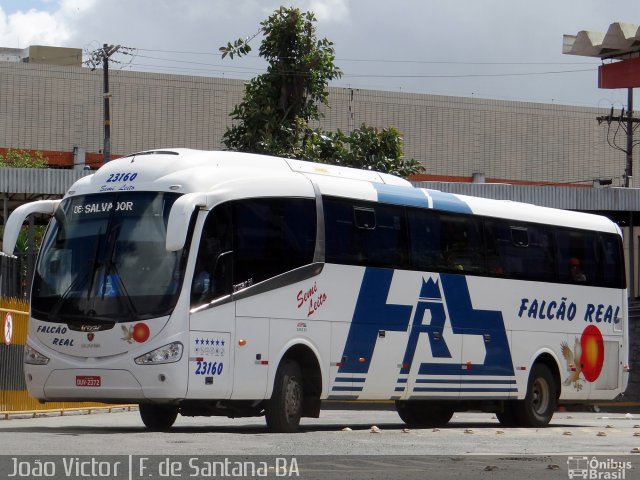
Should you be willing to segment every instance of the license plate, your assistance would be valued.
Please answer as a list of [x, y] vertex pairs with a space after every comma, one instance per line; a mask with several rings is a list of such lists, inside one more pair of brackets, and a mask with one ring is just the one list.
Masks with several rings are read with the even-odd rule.
[[101, 387], [101, 376], [76, 376], [76, 386], [81, 387]]

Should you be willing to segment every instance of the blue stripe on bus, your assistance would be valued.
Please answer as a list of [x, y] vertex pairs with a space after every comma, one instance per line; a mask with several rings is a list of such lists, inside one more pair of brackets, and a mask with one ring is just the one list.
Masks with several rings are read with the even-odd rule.
[[408, 379], [406, 378], [401, 378], [397, 380], [397, 383], [407, 383]]
[[432, 200], [434, 209], [452, 212], [471, 214], [472, 212], [468, 204], [464, 202], [457, 197], [449, 193], [429, 190], [428, 193]]
[[340, 377], [336, 377], [334, 381], [337, 382], [345, 382], [350, 383], [355, 382], [359, 383], [361, 382], [365, 382], [366, 378], [360, 378]]
[[339, 386], [333, 386], [332, 390], [335, 391], [362, 391], [363, 389], [363, 387], [359, 387]]
[[[383, 203], [399, 205], [412, 206], [423, 208], [431, 208], [444, 211], [471, 214], [472, 212], [468, 204], [461, 200], [453, 194], [437, 191], [428, 190], [426, 194], [422, 189], [377, 183], [373, 185], [377, 192], [379, 202]], [[429, 204], [429, 198], [431, 199], [432, 205]]]
[[405, 390], [405, 387], [395, 387], [395, 391], [397, 392], [401, 392]]
[[381, 184], [373, 184], [373, 185], [377, 192], [379, 202], [383, 203], [399, 205], [412, 206], [424, 208], [429, 208], [429, 199], [422, 190], [410, 187], [406, 187], [393, 185]]

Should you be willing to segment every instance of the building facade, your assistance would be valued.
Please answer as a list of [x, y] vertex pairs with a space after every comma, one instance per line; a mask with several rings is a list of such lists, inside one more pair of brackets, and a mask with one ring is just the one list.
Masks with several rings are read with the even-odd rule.
[[[418, 160], [425, 168], [426, 180], [469, 181], [473, 178], [510, 183], [564, 183], [590, 186], [594, 180], [611, 179], [614, 186], [621, 185], [625, 162], [624, 154], [610, 147], [607, 142], [608, 125], [599, 125], [595, 118], [606, 110], [571, 106], [342, 88], [330, 88], [329, 106], [323, 109], [322, 129], [348, 132], [364, 123], [380, 128], [393, 126], [403, 133], [406, 157]], [[14, 148], [44, 151], [53, 163], [69, 166], [74, 162], [73, 151], [86, 152], [87, 163], [100, 164], [103, 145], [103, 71], [74, 66], [0, 60], [0, 149]], [[243, 97], [244, 81], [234, 79], [137, 72], [111, 69], [110, 73], [111, 151], [114, 157], [146, 149], [170, 146], [220, 150], [223, 133], [230, 124], [229, 113]], [[632, 186], [640, 186], [640, 180], [632, 179]]]

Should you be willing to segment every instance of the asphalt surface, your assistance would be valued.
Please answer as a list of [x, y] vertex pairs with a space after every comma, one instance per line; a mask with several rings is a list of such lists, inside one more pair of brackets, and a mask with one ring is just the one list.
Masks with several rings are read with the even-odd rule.
[[[448, 426], [438, 429], [407, 429], [394, 411], [323, 410], [320, 419], [304, 419], [299, 432], [294, 434], [268, 434], [263, 418], [231, 419], [219, 417], [180, 417], [169, 432], [149, 432], [144, 427], [137, 412], [49, 415], [30, 418], [15, 416], [0, 421], [0, 479], [11, 475], [20, 464], [32, 479], [35, 458], [49, 458], [51, 468], [60, 463], [53, 478], [89, 478], [85, 476], [68, 476], [61, 462], [74, 455], [78, 458], [121, 462], [121, 471], [104, 478], [223, 478], [219, 473], [211, 476], [211, 462], [226, 459], [265, 460], [274, 476], [279, 468], [291, 468], [292, 459], [296, 459], [298, 478], [339, 479], [352, 478], [519, 478], [567, 478], [571, 467], [581, 467], [574, 474], [585, 474], [584, 463], [596, 459], [598, 478], [640, 478], [640, 427], [640, 414], [610, 413], [556, 413], [549, 427], [544, 429], [502, 428], [491, 413], [457, 413]], [[287, 465], [276, 465], [277, 457]], [[261, 478], [257, 475], [240, 478]]]

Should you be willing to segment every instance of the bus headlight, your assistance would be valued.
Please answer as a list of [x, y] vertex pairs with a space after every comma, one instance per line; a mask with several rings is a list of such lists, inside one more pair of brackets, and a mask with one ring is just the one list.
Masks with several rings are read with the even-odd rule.
[[160, 347], [139, 357], [135, 358], [135, 363], [139, 365], [150, 365], [171, 363], [179, 361], [182, 357], [183, 347], [182, 343], [178, 342], [173, 342], [173, 343]]
[[49, 362], [49, 358], [45, 356], [33, 348], [28, 345], [25, 345], [24, 352], [24, 363], [34, 365], [45, 365]]

